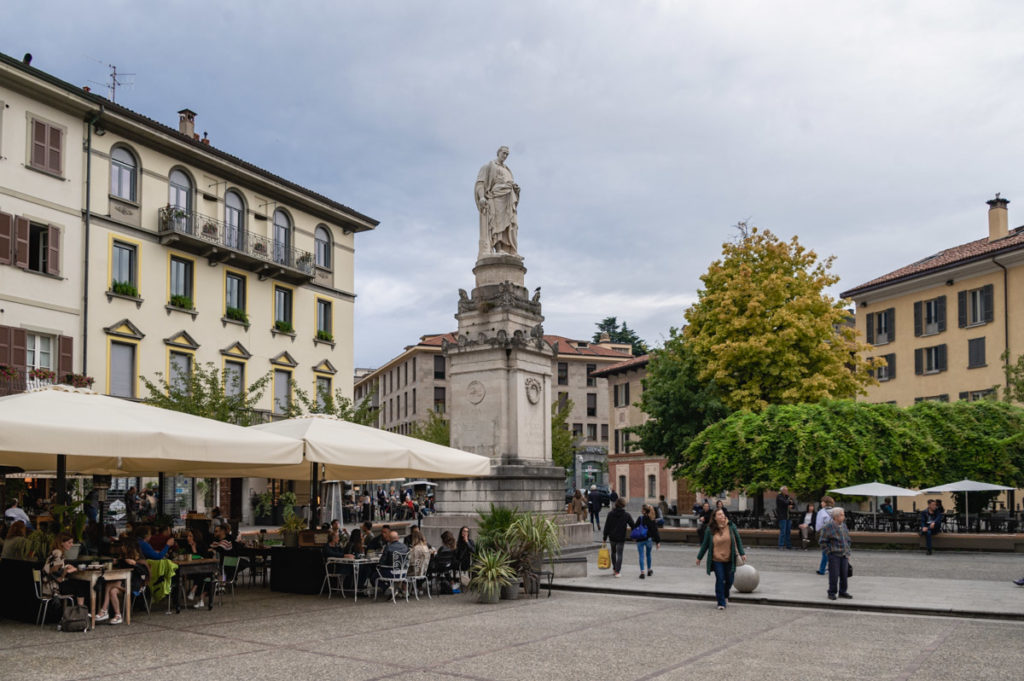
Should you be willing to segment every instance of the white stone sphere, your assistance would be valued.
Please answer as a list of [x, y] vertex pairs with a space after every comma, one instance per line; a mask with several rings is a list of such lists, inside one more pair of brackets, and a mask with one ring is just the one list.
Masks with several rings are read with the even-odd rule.
[[737, 567], [734, 574], [734, 581], [733, 585], [736, 590], [742, 593], [749, 593], [755, 591], [759, 583], [759, 573], [752, 565], [744, 564]]

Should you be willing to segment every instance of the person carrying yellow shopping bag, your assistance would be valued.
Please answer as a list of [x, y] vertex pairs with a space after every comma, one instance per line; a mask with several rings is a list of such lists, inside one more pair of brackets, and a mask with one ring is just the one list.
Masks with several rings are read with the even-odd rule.
[[611, 560], [614, 577], [620, 577], [624, 545], [627, 537], [627, 531], [632, 529], [635, 524], [633, 520], [625, 510], [626, 501], [620, 496], [615, 502], [605, 521], [603, 533], [603, 540], [610, 541], [611, 549]]
[[598, 553], [598, 558], [597, 562], [598, 568], [603, 570], [611, 567], [611, 555], [606, 543], [602, 543]]

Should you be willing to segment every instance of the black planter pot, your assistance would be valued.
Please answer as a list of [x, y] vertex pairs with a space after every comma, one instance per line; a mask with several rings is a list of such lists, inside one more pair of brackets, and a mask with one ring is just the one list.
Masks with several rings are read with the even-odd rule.
[[254, 524], [258, 526], [268, 526], [273, 525], [273, 517], [270, 515], [256, 515], [254, 518]]

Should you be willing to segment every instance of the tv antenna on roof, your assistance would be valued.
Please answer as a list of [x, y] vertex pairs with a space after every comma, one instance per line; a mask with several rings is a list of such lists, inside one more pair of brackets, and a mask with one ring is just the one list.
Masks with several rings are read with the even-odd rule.
[[[116, 65], [108, 64], [110, 71], [108, 82], [89, 81], [95, 84], [103, 86], [107, 88], [109, 92], [109, 97], [112, 102], [116, 102], [116, 94], [118, 87], [130, 87], [134, 86], [134, 79], [135, 73], [119, 73]], [[102, 65], [103, 61], [92, 57], [88, 57]]]

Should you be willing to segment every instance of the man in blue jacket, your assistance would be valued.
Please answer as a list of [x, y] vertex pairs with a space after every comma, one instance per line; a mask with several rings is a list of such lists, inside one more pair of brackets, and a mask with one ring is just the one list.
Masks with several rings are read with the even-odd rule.
[[926, 510], [922, 511], [920, 519], [920, 528], [919, 533], [925, 537], [926, 541], [926, 555], [932, 555], [932, 539], [934, 535], [940, 533], [944, 517], [941, 511], [938, 510], [936, 499], [930, 499]]

